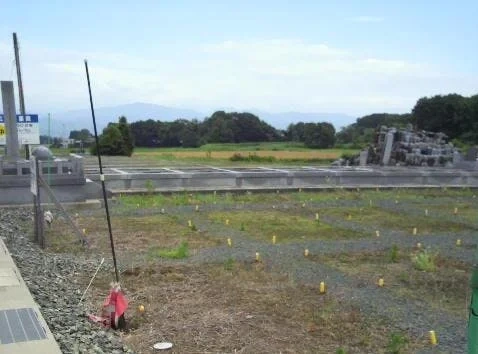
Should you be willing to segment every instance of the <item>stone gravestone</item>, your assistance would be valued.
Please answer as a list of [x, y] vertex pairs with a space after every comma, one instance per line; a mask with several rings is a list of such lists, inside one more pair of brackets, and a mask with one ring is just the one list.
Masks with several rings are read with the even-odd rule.
[[359, 165], [361, 166], [365, 166], [367, 165], [368, 155], [368, 150], [364, 150], [360, 152], [360, 160]]
[[386, 135], [385, 142], [385, 146], [382, 163], [384, 164], [382, 165], [388, 165], [390, 161], [391, 154], [394, 140], [394, 133], [393, 131], [389, 131]]
[[478, 152], [478, 148], [476, 147], [471, 147], [467, 152], [465, 156], [465, 160], [468, 161], [476, 161], [477, 156]]

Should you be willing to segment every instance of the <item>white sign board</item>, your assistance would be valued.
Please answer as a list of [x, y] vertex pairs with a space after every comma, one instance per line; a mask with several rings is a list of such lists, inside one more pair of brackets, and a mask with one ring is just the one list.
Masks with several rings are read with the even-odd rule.
[[37, 183], [36, 168], [36, 164], [37, 162], [35, 157], [33, 155], [30, 159], [30, 174], [31, 178], [30, 182], [31, 191], [33, 195], [37, 196]]
[[6, 145], [6, 131], [5, 126], [4, 119], [3, 115], [0, 115], [0, 145]]
[[[28, 144], [40, 144], [39, 123], [37, 114], [32, 114], [30, 115], [16, 115], [18, 136], [18, 142], [23, 145]], [[4, 119], [4, 115], [0, 113], [0, 145], [6, 145], [6, 135]], [[2, 133], [2, 126], [3, 128], [3, 136]]]

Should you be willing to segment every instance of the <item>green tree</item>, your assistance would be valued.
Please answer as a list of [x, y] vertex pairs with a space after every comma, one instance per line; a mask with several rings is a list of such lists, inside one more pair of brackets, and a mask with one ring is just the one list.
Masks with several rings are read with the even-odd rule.
[[335, 143], [335, 128], [329, 123], [322, 122], [324, 123], [304, 123], [304, 143], [307, 147], [314, 148], [328, 148], [332, 147]]
[[84, 141], [84, 142], [89, 140], [92, 136], [92, 135], [88, 129], [83, 129], [79, 130], [74, 130], [70, 131], [69, 138], [70, 139], [79, 140]]
[[103, 155], [114, 155], [131, 156], [134, 146], [133, 147], [132, 135], [126, 119], [125, 117], [120, 117], [118, 123], [109, 123], [107, 127], [103, 129], [102, 133], [99, 137], [99, 149], [97, 149], [96, 144], [92, 145], [89, 151], [93, 154], [97, 154], [98, 150]]
[[121, 116], [118, 123], [118, 128], [121, 134], [122, 140], [122, 151], [121, 155], [130, 156], [132, 155], [134, 148], [134, 142], [132, 133], [129, 125], [126, 118], [127, 117]]

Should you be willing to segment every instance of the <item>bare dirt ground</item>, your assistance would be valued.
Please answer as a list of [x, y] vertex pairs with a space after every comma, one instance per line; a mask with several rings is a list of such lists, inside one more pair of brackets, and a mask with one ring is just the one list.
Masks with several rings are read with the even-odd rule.
[[[251, 195], [215, 195], [127, 196], [112, 202], [112, 221], [123, 286], [130, 301], [130, 307], [126, 315], [129, 328], [122, 335], [125, 343], [138, 353], [153, 353], [152, 344], [162, 341], [174, 342], [173, 353], [369, 353], [464, 352], [468, 294], [468, 280], [476, 246], [472, 233], [478, 224], [472, 216], [478, 205], [473, 191], [410, 191], [330, 192]], [[71, 209], [79, 228], [84, 229], [90, 243], [89, 256], [110, 258], [104, 210], [98, 207]], [[85, 253], [80, 247], [72, 244], [74, 237], [60, 217], [47, 232], [51, 251]], [[98, 311], [112, 279], [111, 267], [100, 272], [86, 298], [94, 312]], [[435, 254], [433, 271], [418, 270], [413, 260], [418, 241]], [[439, 343], [435, 348], [430, 345], [427, 334], [431, 329], [437, 332]], [[319, 281], [325, 281], [328, 291], [322, 296], [319, 290]], [[79, 281], [87, 284], [91, 275], [85, 274]], [[380, 288], [376, 282], [382, 277], [386, 284]], [[420, 230], [416, 236], [411, 233], [412, 226]], [[456, 246], [456, 239], [464, 240], [460, 246]], [[461, 207], [456, 214], [454, 205]], [[303, 256], [306, 248], [310, 256]], [[396, 255], [390, 255], [394, 246]]]

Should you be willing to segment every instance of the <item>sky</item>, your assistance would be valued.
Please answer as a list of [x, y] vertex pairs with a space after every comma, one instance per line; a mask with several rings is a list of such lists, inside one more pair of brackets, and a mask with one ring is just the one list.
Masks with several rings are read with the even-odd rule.
[[478, 1], [407, 0], [399, 1], [345, 1], [221, 0], [129, 1], [125, 0], [43, 1], [0, 0], [0, 80], [16, 80], [13, 57], [12, 33], [16, 32], [19, 37], [26, 106], [29, 112], [53, 112], [89, 108], [88, 94], [83, 59], [88, 58], [95, 105], [99, 107], [141, 102], [212, 112], [221, 108], [239, 110], [253, 109], [274, 112], [333, 112], [359, 116], [376, 112], [410, 112], [418, 98], [438, 94], [456, 93], [470, 95], [478, 93]]

